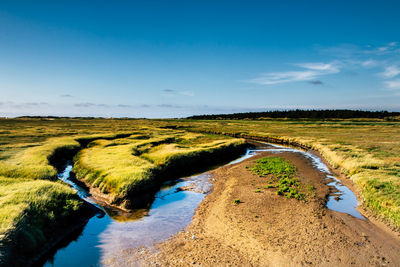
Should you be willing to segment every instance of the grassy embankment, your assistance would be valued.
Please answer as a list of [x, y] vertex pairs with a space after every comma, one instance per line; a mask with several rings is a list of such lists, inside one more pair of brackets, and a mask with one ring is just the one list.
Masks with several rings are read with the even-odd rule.
[[88, 148], [80, 151], [75, 158], [74, 171], [78, 178], [96, 189], [107, 199], [109, 203], [124, 208], [134, 207], [143, 204], [136, 200], [132, 200], [135, 195], [152, 189], [162, 181], [181, 175], [190, 174], [202, 167], [211, 166], [236, 156], [243, 151], [245, 144], [244, 140], [204, 134], [190, 133], [180, 130], [172, 130], [151, 128], [147, 130], [143, 129], [138, 133], [126, 138], [111, 140], [97, 140], [90, 144]]
[[382, 120], [332, 120], [328, 121], [286, 120], [259, 120], [255, 121], [233, 120], [196, 121], [196, 120], [169, 121], [164, 124], [187, 128], [193, 131], [221, 134], [225, 134], [237, 137], [243, 137], [287, 144], [298, 145], [318, 151], [333, 167], [337, 168], [353, 181], [361, 198], [363, 206], [377, 216], [398, 229], [400, 225], [400, 122], [390, 122]]
[[[0, 235], [3, 254], [18, 254], [23, 253], [27, 256], [48, 240], [53, 239], [56, 228], [63, 226], [68, 227], [70, 222], [79, 220], [79, 215], [89, 211], [89, 207], [80, 199], [70, 187], [57, 180], [57, 173], [56, 166], [63, 162], [63, 158], [71, 156], [82, 146], [79, 141], [84, 142], [88, 139], [97, 138], [99, 136], [91, 136], [82, 138], [62, 137], [50, 139], [39, 145], [30, 147], [17, 153], [13, 156], [0, 162]], [[102, 138], [113, 138], [113, 135], [106, 135]], [[12, 244], [17, 245], [12, 248]]]
[[[131, 136], [133, 132], [140, 133], [143, 126], [153, 124], [153, 122], [140, 120], [86, 119], [57, 119], [53, 120], [39, 119], [16, 119], [10, 120], [0, 119], [0, 264], [6, 264], [8, 260], [21, 263], [33, 256], [41, 247], [54, 238], [54, 234], [57, 229], [70, 227], [70, 222], [79, 219], [81, 212], [85, 212], [87, 208], [83, 201], [79, 199], [69, 186], [57, 180], [57, 166], [78, 151], [93, 141], [98, 140], [88, 146], [92, 148], [99, 148], [98, 144], [103, 144], [109, 148], [116, 148], [114, 158], [108, 160], [108, 155], [102, 154], [106, 149], [93, 159], [100, 158], [106, 159], [108, 167], [120, 166], [119, 172], [121, 181], [114, 173], [109, 181], [110, 176], [104, 175], [103, 188], [112, 191], [113, 187], [120, 189], [118, 196], [120, 197], [127, 192], [138, 192], [132, 189], [144, 183], [138, 182], [139, 175], [130, 180], [125, 171], [135, 165], [140, 157], [133, 157], [133, 140], [143, 142], [139, 135]], [[149, 162], [146, 166], [155, 166], [159, 163], [164, 166], [170, 165], [183, 154], [192, 155], [199, 154], [200, 150], [204, 152], [216, 151], [223, 145], [215, 143], [208, 148], [206, 144], [201, 148], [190, 150], [189, 138], [183, 137], [177, 142], [189, 149], [178, 148], [174, 151], [169, 151], [167, 145], [162, 146], [167, 140], [160, 138], [161, 143], [156, 148], [160, 151], [152, 155], [154, 162]], [[141, 163], [137, 170], [131, 170], [132, 175], [158, 169], [153, 167], [146, 170]], [[89, 149], [80, 155], [93, 152]], [[195, 136], [203, 136], [205, 144], [209, 141], [202, 135]], [[219, 138], [208, 135], [215, 141]], [[122, 137], [132, 136], [125, 141]], [[151, 142], [146, 147], [156, 144]]]
[[[89, 209], [70, 187], [57, 180], [57, 171], [55, 167], [66, 157], [70, 157], [81, 147], [81, 143], [85, 143], [92, 138], [97, 138], [99, 134], [107, 138], [112, 138], [114, 134], [108, 128], [112, 121], [76, 120], [32, 120], [20, 119], [10, 120], [0, 119], [0, 265], [10, 263], [17, 264], [22, 263], [34, 256], [36, 252], [48, 242], [58, 237], [53, 235], [57, 229], [70, 227], [70, 222], [78, 219]], [[84, 137], [80, 138], [72, 137], [78, 134], [97, 134], [97, 136]], [[127, 122], [120, 127], [112, 128], [117, 130], [126, 128]]]

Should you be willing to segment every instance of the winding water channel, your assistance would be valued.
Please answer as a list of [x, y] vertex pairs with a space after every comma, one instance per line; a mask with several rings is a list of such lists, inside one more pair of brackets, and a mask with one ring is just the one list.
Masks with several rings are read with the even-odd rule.
[[[153, 203], [149, 209], [136, 210], [127, 216], [123, 216], [106, 207], [102, 207], [93, 201], [87, 191], [69, 179], [73, 164], [69, 163], [59, 175], [59, 179], [71, 185], [78, 193], [81, 198], [90, 203], [95, 205], [101, 209], [98, 215], [91, 218], [83, 228], [79, 229], [67, 240], [45, 258], [39, 265], [50, 266], [101, 266], [118, 251], [145, 246], [151, 246], [155, 243], [163, 241], [185, 228], [190, 222], [196, 208], [211, 189], [210, 176], [207, 172], [201, 174], [166, 182], [156, 194]], [[327, 204], [328, 209], [346, 213], [361, 219], [365, 219], [356, 209], [358, 202], [354, 193], [340, 182], [330, 171], [320, 158], [311, 152], [267, 143], [261, 143], [260, 147], [247, 150], [246, 154], [228, 164], [238, 163], [263, 151], [278, 153], [284, 152], [299, 153], [311, 160], [315, 168], [324, 173], [329, 181], [335, 181], [328, 184], [337, 188], [338, 193], [329, 197]], [[181, 190], [189, 186], [192, 190]]]

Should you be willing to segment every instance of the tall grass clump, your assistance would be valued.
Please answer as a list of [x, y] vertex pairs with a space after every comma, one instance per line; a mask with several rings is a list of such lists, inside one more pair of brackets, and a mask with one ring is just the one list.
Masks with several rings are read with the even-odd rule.
[[7, 264], [11, 260], [13, 264], [28, 259], [33, 256], [37, 249], [44, 245], [47, 241], [55, 238], [54, 233], [60, 227], [70, 227], [69, 222], [76, 220], [76, 216], [83, 210], [83, 203], [77, 196], [69, 186], [56, 182], [42, 180], [20, 179], [0, 177], [0, 256], [0, 264]]

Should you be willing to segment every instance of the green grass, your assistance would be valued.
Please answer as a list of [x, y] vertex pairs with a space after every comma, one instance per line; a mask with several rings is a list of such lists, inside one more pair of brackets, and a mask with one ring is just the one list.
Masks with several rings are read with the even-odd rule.
[[[56, 170], [54, 166], [54, 158], [63, 157], [63, 150], [72, 152], [92, 142], [88, 150], [82, 153], [82, 171], [86, 169], [89, 181], [106, 192], [121, 196], [133, 191], [130, 185], [134, 172], [128, 167], [143, 163], [146, 170], [156, 171], [163, 165], [164, 170], [185, 167], [185, 163], [194, 161], [200, 154], [203, 159], [209, 152], [216, 153], [214, 146], [224, 145], [217, 140], [227, 140], [218, 135], [223, 134], [239, 137], [254, 137], [258, 139], [299, 145], [319, 151], [331, 165], [338, 168], [352, 180], [360, 193], [363, 206], [394, 226], [400, 227], [400, 121], [366, 120], [336, 120], [324, 121], [268, 120], [246, 121], [242, 120], [220, 121], [162, 120], [108, 119], [25, 119], [0, 119], [0, 193], [0, 236], [9, 236], [17, 225], [22, 225], [27, 214], [47, 217], [52, 208], [50, 203], [58, 199], [65, 199], [56, 205], [68, 207], [66, 199], [75, 200], [75, 193], [66, 193], [69, 187], [60, 183], [55, 180]], [[39, 209], [29, 209], [31, 203], [40, 203], [45, 200], [42, 196], [49, 199], [49, 204], [39, 205]], [[102, 152], [92, 160], [83, 156], [95, 151]], [[11, 197], [19, 187], [25, 193]], [[51, 198], [41, 192], [42, 187], [46, 189]], [[139, 172], [136, 177], [144, 177], [149, 174]], [[115, 169], [111, 167], [117, 163], [122, 167]], [[99, 155], [103, 152], [109, 153], [110, 157]], [[178, 129], [189, 129], [192, 133], [184, 132]], [[193, 146], [201, 150], [189, 151]], [[73, 208], [67, 210], [72, 213], [76, 213]], [[49, 225], [53, 225], [55, 221], [50, 219]], [[275, 182], [265, 187], [276, 186]], [[159, 129], [152, 135], [153, 128]], [[115, 176], [114, 171], [123, 175]], [[138, 162], [127, 160], [135, 158]], [[9, 201], [2, 200], [9, 196]], [[203, 146], [210, 143], [211, 147]], [[108, 164], [107, 168], [101, 162]]]
[[295, 174], [296, 168], [288, 162], [278, 157], [266, 157], [260, 159], [256, 161], [257, 163], [256, 165], [252, 166], [252, 171], [261, 177], [263, 177], [269, 175], [281, 175], [292, 176]]
[[[305, 195], [304, 193], [300, 192], [300, 184], [299, 180], [295, 177], [296, 173], [296, 168], [291, 164], [282, 158], [278, 157], [264, 157], [256, 161], [256, 164], [251, 167], [251, 171], [256, 174], [260, 177], [268, 179], [268, 184], [265, 188], [277, 188], [276, 195], [282, 195], [288, 198], [295, 198], [299, 200], [304, 199]], [[257, 192], [261, 192], [260, 190], [256, 191]]]
[[[213, 165], [209, 158], [218, 163], [218, 155], [222, 158], [221, 152], [238, 151], [245, 145], [244, 140], [218, 136], [190, 133], [179, 130], [167, 130], [154, 128], [148, 131], [144, 129], [140, 137], [133, 135], [127, 138], [111, 140], [98, 140], [91, 143], [88, 148], [81, 150], [75, 158], [74, 171], [78, 177], [110, 197], [113, 204], [122, 205], [125, 199], [155, 187], [165, 177], [173, 177], [177, 174], [193, 173], [193, 169], [201, 165], [202, 161], [206, 161], [207, 165]], [[144, 133], [147, 138], [142, 138]]]
[[[5, 258], [8, 255], [9, 251], [16, 250], [18, 254], [26, 255], [31, 255], [36, 249], [44, 244], [47, 240], [52, 238], [57, 225], [65, 225], [68, 221], [72, 219], [71, 215], [79, 213], [83, 207], [83, 203], [72, 190], [69, 186], [59, 183], [42, 180], [20, 179], [0, 177], [0, 226], [1, 232], [0, 237], [0, 251]], [[0, 258], [0, 262], [7, 259]]]

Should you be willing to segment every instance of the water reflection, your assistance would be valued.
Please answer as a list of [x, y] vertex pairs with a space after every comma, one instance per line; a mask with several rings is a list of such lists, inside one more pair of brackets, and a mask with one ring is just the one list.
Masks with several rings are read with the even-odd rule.
[[[109, 207], [96, 204], [85, 189], [76, 184], [70, 175], [73, 166], [69, 163], [59, 175], [60, 179], [71, 185], [83, 199], [101, 208], [104, 213], [90, 219], [86, 226], [71, 236], [68, 241], [54, 249], [48, 256], [44, 266], [101, 266], [103, 262], [112, 257], [121, 250], [150, 245], [164, 240], [183, 229], [191, 220], [195, 209], [212, 187], [208, 180], [210, 176], [206, 173], [172, 181], [165, 182], [159, 191], [155, 195], [154, 200], [149, 209], [137, 209], [129, 213]], [[182, 188], [189, 188], [193, 191], [182, 190]]]

